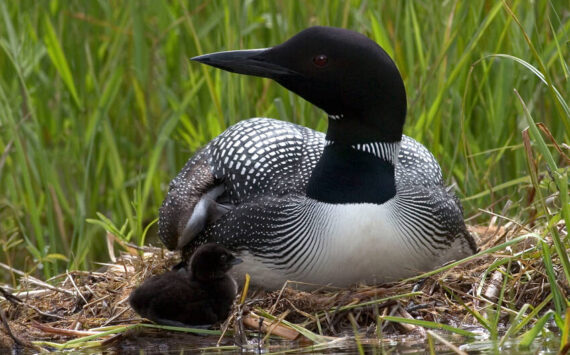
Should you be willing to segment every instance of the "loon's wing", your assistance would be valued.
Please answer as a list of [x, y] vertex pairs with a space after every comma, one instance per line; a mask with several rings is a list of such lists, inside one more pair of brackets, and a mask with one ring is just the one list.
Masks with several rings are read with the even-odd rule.
[[[172, 250], [179, 247], [179, 240], [187, 226], [189, 221], [192, 221], [191, 228], [195, 230], [198, 224], [205, 223], [207, 215], [204, 213], [208, 208], [208, 202], [215, 193], [219, 192], [217, 186], [221, 184], [215, 178], [211, 171], [208, 161], [208, 152], [206, 147], [195, 154], [186, 164], [180, 173], [170, 182], [168, 195], [165, 198], [159, 211], [159, 237], [168, 249]], [[195, 211], [199, 218], [192, 220], [192, 216]]]
[[439, 244], [438, 248], [447, 249], [457, 240], [465, 241], [457, 244], [459, 248], [469, 249], [473, 254], [478, 250], [476, 244], [466, 228], [463, 219], [463, 209], [460, 201], [450, 188], [445, 187], [440, 166], [431, 152], [423, 145], [410, 137], [403, 135], [401, 147], [395, 172], [399, 198], [396, 204], [400, 215], [417, 222], [407, 228], [407, 232], [419, 236], [424, 235], [431, 236], [433, 245]]
[[395, 171], [397, 184], [416, 185], [427, 187], [444, 186], [441, 169], [437, 161], [431, 152], [424, 146], [409, 136], [403, 135], [402, 142], [398, 157], [398, 164]]
[[291, 194], [304, 194], [311, 172], [322, 153], [324, 145], [324, 134], [295, 124], [266, 118], [254, 118], [237, 123], [229, 128], [193, 156], [170, 184], [168, 194], [160, 208], [159, 235], [164, 244], [170, 249], [181, 249], [205, 228], [237, 205], [265, 195], [280, 196]]

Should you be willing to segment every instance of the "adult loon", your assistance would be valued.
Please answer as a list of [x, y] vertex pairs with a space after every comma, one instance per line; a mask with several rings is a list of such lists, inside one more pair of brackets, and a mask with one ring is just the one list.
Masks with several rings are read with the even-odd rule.
[[347, 286], [360, 282], [388, 282], [411, 276], [473, 254], [478, 247], [466, 229], [459, 200], [444, 186], [440, 167], [431, 153], [417, 141], [402, 134], [406, 111], [406, 95], [403, 81], [393, 61], [379, 45], [362, 34], [344, 29], [327, 27], [312, 27], [302, 31], [285, 42], [272, 48], [219, 52], [196, 57], [192, 60], [237, 73], [270, 78], [328, 113], [328, 127], [326, 135], [298, 125], [266, 118], [248, 119], [230, 127], [193, 156], [173, 180], [160, 210], [159, 236], [168, 249], [181, 249], [186, 258], [200, 245], [207, 242], [221, 243], [245, 261], [233, 270], [250, 273], [253, 282], [267, 288], [279, 288], [288, 280], [317, 284]]

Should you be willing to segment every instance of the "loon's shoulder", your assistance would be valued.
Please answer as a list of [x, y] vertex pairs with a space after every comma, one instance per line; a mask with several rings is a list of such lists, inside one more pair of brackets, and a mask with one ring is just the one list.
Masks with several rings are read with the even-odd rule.
[[246, 139], [254, 139], [256, 142], [263, 141], [270, 143], [272, 138], [277, 137], [290, 138], [294, 142], [301, 142], [305, 139], [325, 139], [325, 134], [316, 130], [292, 122], [279, 120], [273, 118], [261, 117], [254, 117], [238, 121], [229, 127], [207, 145], [222, 145], [224, 140], [231, 139], [237, 140], [236, 143], [248, 143], [242, 141]]
[[402, 143], [398, 157], [398, 164], [396, 167], [396, 173], [397, 179], [403, 183], [411, 183], [415, 185], [420, 185], [429, 187], [434, 186], [443, 186], [444, 184], [441, 168], [438, 162], [432, 153], [422, 144], [416, 140], [406, 135], [402, 135]]

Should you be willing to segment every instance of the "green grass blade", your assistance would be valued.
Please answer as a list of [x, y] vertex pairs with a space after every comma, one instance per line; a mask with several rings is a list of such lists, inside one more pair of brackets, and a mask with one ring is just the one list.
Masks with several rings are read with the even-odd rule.
[[[404, 298], [408, 298], [416, 296], [419, 296], [423, 294], [422, 292], [410, 292], [408, 293], [398, 294], [369, 301], [365, 302], [362, 302], [346, 306], [336, 307], [332, 307], [328, 312], [337, 312], [350, 310], [365, 307], [371, 306], [386, 302], [390, 300], [395, 300]], [[320, 316], [324, 315], [324, 312], [318, 314]]]
[[560, 348], [560, 352], [562, 355], [564, 349], [568, 349], [570, 346], [570, 304], [566, 309], [565, 319], [564, 322], [564, 326], [562, 329], [561, 341]]
[[82, 104], [78, 96], [71, 71], [65, 56], [50, 19], [46, 16], [44, 20], [44, 26], [45, 32], [44, 37], [44, 41], [48, 54], [62, 79], [67, 87], [77, 106], [82, 109]]
[[[521, 23], [518, 18], [514, 13], [505, 0], [503, 2], [505, 8], [509, 14], [515, 21], [519, 27], [532, 53], [534, 58], [538, 63], [543, 74], [548, 87], [557, 97], [560, 95], [559, 93], [553, 85], [545, 65], [535, 46], [534, 45], [526, 32], [524, 27]], [[566, 128], [566, 132], [570, 132], [570, 111], [567, 105], [564, 100], [558, 100], [556, 106], [557, 108], [562, 107], [560, 114], [560, 116]]]
[[530, 347], [531, 345], [537, 337], [543, 330], [546, 323], [553, 315], [553, 311], [549, 311], [539, 318], [535, 325], [521, 336], [519, 346], [524, 349]]
[[526, 313], [530, 305], [525, 303], [517, 313], [515, 317], [510, 323], [509, 327], [505, 333], [501, 338], [499, 342], [499, 347], [503, 346], [506, 340], [507, 341], [512, 335], [516, 334], [515, 331], [516, 330], [518, 325], [521, 323], [521, 319], [529, 318], [530, 317], [525, 317], [525, 313]]
[[564, 98], [557, 88], [549, 84], [546, 79], [544, 74], [534, 66], [522, 59], [511, 55], [505, 54], [493, 54], [482, 57], [483, 59], [488, 58], [505, 58], [516, 62], [522, 65], [526, 68], [542, 81], [546, 86], [551, 88], [554, 92], [557, 99], [561, 106], [564, 110], [566, 117], [562, 116], [565, 124], [568, 124], [568, 119], [570, 119], [570, 109]]
[[433, 329], [443, 330], [460, 335], [468, 337], [473, 337], [477, 336], [477, 334], [458, 328], [450, 326], [446, 324], [415, 319], [411, 319], [402, 317], [390, 316], [380, 316], [380, 319], [393, 322], [409, 324], [426, 328]]
[[[463, 52], [463, 54], [456, 64], [453, 70], [448, 76], [444, 87], [438, 94], [434, 102], [426, 113], [422, 114], [418, 120], [418, 124], [423, 128], [430, 127], [434, 119], [440, 108], [445, 96], [446, 90], [458, 76], [466, 62], [471, 56], [473, 50], [491, 24], [496, 18], [502, 7], [501, 3], [497, 2], [490, 11], [471, 39], [469, 43]], [[421, 141], [422, 134], [420, 132], [419, 136]]]
[[384, 26], [383, 26], [378, 22], [378, 18], [371, 13], [369, 17], [372, 28], [372, 32], [374, 40], [381, 45], [388, 54], [393, 58], [394, 56], [394, 50], [390, 42], [389, 37]]
[[512, 330], [511, 334], [517, 334], [530, 322], [537, 319], [537, 315], [551, 302], [553, 298], [553, 294], [549, 293], [547, 297], [537, 306], [525, 317], [524, 317], [520, 323], [516, 324], [515, 325], [514, 329]]
[[[521, 103], [527, 120], [532, 137], [536, 144], [537, 149], [545, 159], [560, 193], [562, 201], [567, 202], [567, 186], [568, 184], [567, 175], [562, 175], [558, 174], [558, 168], [548, 148], [525, 103], [516, 90], [514, 90]], [[567, 282], [570, 282], [570, 260], [568, 254], [568, 248], [565, 247], [564, 243], [560, 238], [557, 228], [549, 224], [549, 230], [551, 234], [556, 250], [561, 261], [562, 266]], [[533, 168], [530, 168], [531, 172], [531, 176], [539, 197], [540, 202], [545, 215], [548, 216], [548, 210], [541, 194], [537, 176], [533, 172]], [[567, 203], [562, 206], [564, 215], [568, 215], [568, 209], [570, 208]], [[567, 225], [570, 220], [566, 220]], [[551, 285], [553, 288], [557, 285]], [[562, 196], [563, 191], [566, 193]]]
[[141, 208], [147, 205], [147, 200], [149, 196], [153, 181], [155, 178], [158, 167], [162, 157], [163, 149], [168, 140], [178, 124], [182, 113], [175, 113], [164, 125], [160, 131], [158, 140], [154, 146], [150, 156], [147, 172], [142, 192], [142, 199]]
[[365, 355], [365, 352], [361, 341], [359, 332], [358, 331], [358, 324], [352, 313], [349, 313], [349, 319], [353, 329], [354, 337], [359, 355]]
[[469, 313], [486, 329], [490, 332], [492, 332], [493, 331], [491, 323], [482, 315], [475, 309], [473, 308], [468, 307], [462, 299], [458, 296], [450, 289], [446, 286], [444, 284], [440, 283], [441, 287], [445, 289], [447, 293], [452, 295], [454, 300], [457, 302]]

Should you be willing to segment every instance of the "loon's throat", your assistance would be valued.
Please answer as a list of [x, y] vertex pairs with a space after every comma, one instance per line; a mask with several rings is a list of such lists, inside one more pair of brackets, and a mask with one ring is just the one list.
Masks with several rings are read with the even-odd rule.
[[367, 143], [359, 143], [351, 145], [352, 148], [362, 152], [366, 152], [372, 154], [380, 159], [391, 162], [394, 166], [397, 163], [401, 142], [371, 142]]
[[373, 142], [350, 145], [327, 141], [322, 156], [312, 172], [307, 188], [307, 196], [318, 201], [330, 203], [372, 203], [381, 204], [396, 196], [395, 171], [395, 164], [399, 150], [400, 142], [387, 143], [381, 142]]

